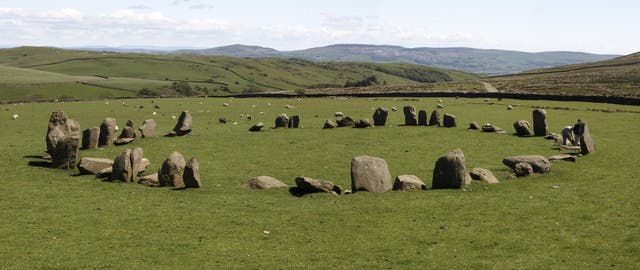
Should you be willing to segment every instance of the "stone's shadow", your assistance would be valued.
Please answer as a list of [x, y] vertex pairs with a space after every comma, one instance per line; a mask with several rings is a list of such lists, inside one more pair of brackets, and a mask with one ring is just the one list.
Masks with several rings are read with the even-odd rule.
[[174, 191], [178, 191], [187, 190], [187, 188], [185, 187], [182, 187], [178, 188], [171, 188], [170, 190]]
[[46, 158], [42, 155], [26, 155], [24, 156], [23, 157], [23, 158], [28, 159], [48, 159]]
[[301, 189], [300, 189], [296, 187], [290, 187], [289, 189], [289, 193], [294, 196], [299, 197], [301, 197], [308, 193], [303, 192]]
[[49, 168], [51, 167], [51, 163], [47, 161], [29, 161], [28, 164], [29, 166], [36, 167]]

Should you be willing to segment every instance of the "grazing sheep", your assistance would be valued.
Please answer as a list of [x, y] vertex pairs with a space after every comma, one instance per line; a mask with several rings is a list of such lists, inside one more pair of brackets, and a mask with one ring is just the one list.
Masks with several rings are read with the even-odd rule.
[[244, 119], [244, 114], [240, 114], [240, 118], [243, 119]]
[[143, 109], [144, 107], [144, 105], [142, 105], [138, 107], [140, 108], [138, 109]]
[[572, 145], [577, 146], [577, 143], [574, 136], [573, 131], [574, 126], [567, 126], [563, 128], [561, 132], [562, 138], [562, 143], [563, 145], [567, 145], [567, 142], [570, 142]]
[[437, 108], [439, 109], [443, 109], [445, 107], [441, 104], [437, 104]]
[[255, 108], [257, 106], [254, 104], [253, 103], [252, 108]]
[[399, 110], [395, 107], [392, 107], [392, 111], [397, 111]]
[[13, 114], [12, 116], [12, 120], [16, 120], [19, 116], [18, 114]]
[[290, 110], [294, 108], [294, 106], [289, 105], [285, 105], [285, 109], [289, 109]]
[[251, 115], [247, 115], [246, 118], [248, 120], [252, 120], [252, 116]]
[[264, 115], [264, 112], [261, 112], [258, 114], [263, 115]]
[[176, 119], [176, 116], [174, 115], [173, 114], [172, 119]]
[[507, 108], [509, 110], [513, 110], [514, 107], [512, 105], [508, 105]]
[[443, 100], [442, 99], [438, 99], [438, 103], [443, 103]]
[[160, 109], [160, 106], [158, 105], [154, 105], [155, 110], [156, 109]]
[[115, 131], [119, 131], [119, 128], [116, 124], [114, 129]]
[[230, 105], [227, 103], [223, 103], [223, 107], [227, 107]]
[[157, 113], [155, 111], [152, 113], [155, 117]]
[[239, 122], [235, 121], [234, 120], [233, 125], [237, 125], [238, 123]]
[[345, 115], [341, 112], [335, 112], [335, 117], [342, 117]]
[[267, 106], [270, 107], [271, 105], [270, 101], [268, 104], [267, 102]]

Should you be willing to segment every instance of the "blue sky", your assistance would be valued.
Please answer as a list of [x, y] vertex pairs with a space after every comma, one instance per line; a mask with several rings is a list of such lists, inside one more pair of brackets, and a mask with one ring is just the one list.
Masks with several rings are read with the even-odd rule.
[[28, 0], [10, 1], [0, 0], [0, 45], [90, 46], [95, 45], [116, 46], [209, 47], [237, 44], [259, 45], [284, 50], [301, 49], [339, 43], [384, 44], [411, 47], [449, 47], [456, 46], [533, 51], [549, 51], [564, 50], [624, 54], [640, 51], [640, 1], [575, 1], [571, 0], [505, 1], [493, 0], [475, 1], [353, 0], [349, 1], [323, 0], [302, 1], [184, 0], [151, 1], [147, 0], [83, 1], [44, 1]]

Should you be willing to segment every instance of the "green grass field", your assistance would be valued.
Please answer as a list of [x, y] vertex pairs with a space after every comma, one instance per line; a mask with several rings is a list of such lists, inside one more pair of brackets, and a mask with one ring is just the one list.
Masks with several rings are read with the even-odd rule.
[[[181, 191], [130, 184], [101, 182], [90, 176], [71, 176], [77, 172], [29, 166], [30, 155], [40, 155], [46, 148], [44, 140], [49, 113], [61, 108], [84, 129], [99, 125], [104, 117], [116, 117], [121, 127], [129, 118], [139, 125], [144, 119], [153, 118], [151, 100], [128, 100], [128, 107], [116, 101], [0, 105], [0, 136], [6, 142], [0, 145], [3, 153], [0, 216], [0, 260], [3, 269], [423, 269], [637, 269], [640, 265], [640, 186], [637, 160], [640, 108], [630, 106], [568, 102], [505, 100], [496, 104], [478, 99], [444, 99], [445, 111], [457, 116], [458, 128], [402, 127], [402, 112], [390, 112], [389, 126], [366, 129], [321, 130], [323, 122], [339, 110], [357, 119], [371, 116], [374, 108], [414, 105], [419, 109], [435, 110], [437, 99], [303, 99], [203, 99], [155, 99], [159, 134], [172, 128], [176, 121], [170, 117], [188, 109], [194, 116], [194, 131], [186, 137], [141, 139], [127, 146], [81, 151], [80, 156], [113, 158], [126, 148], [143, 147], [145, 157], [153, 161], [148, 171], [153, 173], [173, 150], [199, 159], [204, 187]], [[386, 159], [392, 175], [415, 174], [429, 185], [436, 158], [457, 147], [465, 152], [467, 168], [482, 167], [492, 170], [502, 183], [488, 186], [476, 182], [462, 190], [432, 190], [416, 192], [359, 193], [339, 196], [320, 194], [295, 197], [286, 190], [255, 191], [242, 188], [240, 182], [252, 176], [269, 175], [293, 186], [296, 175], [330, 180], [346, 188], [350, 186], [350, 159], [358, 155], [370, 155]], [[598, 151], [575, 162], [556, 162], [549, 175], [536, 175], [525, 179], [505, 180], [510, 171], [500, 161], [506, 156], [528, 154], [553, 155], [552, 142], [539, 138], [520, 138], [507, 134], [489, 134], [466, 130], [468, 121], [489, 122], [511, 132], [514, 120], [531, 119], [531, 106], [568, 107], [572, 110], [547, 110], [550, 131], [557, 132], [581, 118], [588, 122]], [[302, 129], [281, 129], [249, 134], [246, 129], [259, 120], [271, 127], [277, 113], [300, 113]], [[226, 117], [238, 125], [216, 123], [219, 117]], [[622, 110], [630, 112], [603, 113], [591, 109]], [[239, 114], [253, 114], [254, 121], [241, 120]], [[284, 111], [285, 104], [295, 105], [294, 111]], [[516, 105], [514, 110], [506, 111], [506, 104]], [[18, 120], [10, 120], [13, 113], [19, 114]]]

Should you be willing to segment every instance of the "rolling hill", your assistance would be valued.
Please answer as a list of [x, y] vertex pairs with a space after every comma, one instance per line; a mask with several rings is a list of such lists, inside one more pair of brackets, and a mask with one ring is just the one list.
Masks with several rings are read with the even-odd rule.
[[609, 60], [583, 64], [562, 66], [551, 68], [533, 70], [518, 74], [488, 78], [484, 80], [492, 84], [503, 92], [549, 93], [575, 95], [608, 95], [640, 97], [640, 52]]
[[532, 53], [503, 50], [492, 50], [468, 48], [408, 48], [397, 46], [349, 44], [339, 44], [327, 46], [294, 51], [279, 51], [269, 48], [255, 46], [235, 45], [199, 50], [180, 50], [172, 53], [176, 54], [213, 55], [259, 58], [273, 57], [282, 58], [296, 58], [319, 62], [371, 62], [375, 63], [402, 62], [460, 70], [474, 73], [499, 75], [522, 72], [528, 70], [606, 60], [616, 57], [618, 55], [603, 55], [575, 52], [546, 52]]
[[[34, 96], [42, 98], [56, 98], [63, 94], [80, 97], [134, 96], [138, 90], [145, 88], [150, 89], [168, 87], [174, 83], [184, 81], [190, 83], [204, 94], [211, 95], [220, 95], [230, 93], [274, 91], [291, 91], [299, 89], [330, 87], [342, 87], [348, 81], [359, 81], [374, 75], [381, 85], [403, 85], [430, 82], [446, 82], [478, 79], [478, 75], [459, 71], [402, 63], [385, 63], [327, 62], [319, 63], [296, 59], [267, 58], [263, 59], [245, 59], [220, 56], [164, 55], [67, 50], [45, 47], [21, 47], [0, 50], [0, 66], [14, 73], [22, 73], [18, 76], [6, 75], [0, 80], [0, 84], [4, 89], [1, 99], [13, 99]], [[47, 74], [51, 80], [41, 80], [40, 74]], [[66, 93], [61, 89], [70, 89]]]

